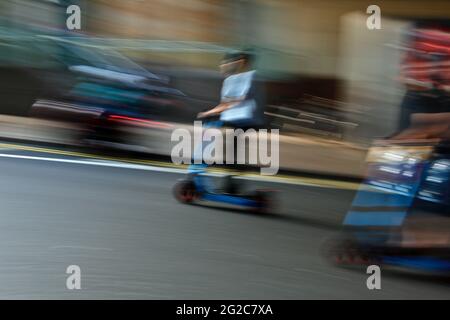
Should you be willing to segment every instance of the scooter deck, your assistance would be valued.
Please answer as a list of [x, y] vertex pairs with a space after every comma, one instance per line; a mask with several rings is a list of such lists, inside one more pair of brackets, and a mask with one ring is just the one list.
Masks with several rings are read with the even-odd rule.
[[220, 202], [233, 205], [249, 207], [259, 207], [259, 202], [253, 199], [250, 199], [244, 195], [233, 195], [229, 194], [211, 193], [203, 193], [199, 199], [202, 200], [216, 202]]
[[408, 257], [390, 256], [382, 257], [382, 262], [388, 265], [409, 268], [425, 271], [440, 272], [450, 272], [450, 261], [445, 259], [441, 259], [433, 257]]

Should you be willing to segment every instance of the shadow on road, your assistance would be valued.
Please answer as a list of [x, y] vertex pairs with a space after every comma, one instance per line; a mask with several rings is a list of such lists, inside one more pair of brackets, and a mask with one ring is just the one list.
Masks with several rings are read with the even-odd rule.
[[206, 204], [193, 204], [203, 207], [211, 209], [218, 211], [226, 212], [234, 214], [243, 214], [260, 219], [269, 219], [284, 222], [291, 224], [297, 224], [301, 226], [306, 226], [333, 231], [339, 230], [341, 227], [341, 225], [320, 219], [315, 219], [307, 217], [302, 217], [290, 215], [279, 213], [257, 213], [249, 211], [244, 209], [234, 208], [229, 208], [217, 206]]

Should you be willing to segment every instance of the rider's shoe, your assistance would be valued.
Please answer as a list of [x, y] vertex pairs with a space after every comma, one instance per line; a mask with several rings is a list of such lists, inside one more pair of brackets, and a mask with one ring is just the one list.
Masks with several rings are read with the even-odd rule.
[[236, 179], [232, 178], [235, 176], [229, 175], [225, 177], [224, 178], [224, 193], [231, 194], [235, 195], [240, 193], [241, 189], [239, 184], [237, 183]]

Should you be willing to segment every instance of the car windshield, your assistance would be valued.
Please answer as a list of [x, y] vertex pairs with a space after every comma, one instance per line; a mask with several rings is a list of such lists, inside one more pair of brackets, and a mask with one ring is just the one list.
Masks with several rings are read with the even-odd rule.
[[64, 41], [59, 43], [59, 47], [62, 49], [65, 62], [72, 66], [75, 65], [87, 65], [108, 70], [127, 73], [144, 76], [148, 78], [156, 79], [160, 79], [159, 77], [140, 66], [116, 51], [102, 47], [86, 46]]

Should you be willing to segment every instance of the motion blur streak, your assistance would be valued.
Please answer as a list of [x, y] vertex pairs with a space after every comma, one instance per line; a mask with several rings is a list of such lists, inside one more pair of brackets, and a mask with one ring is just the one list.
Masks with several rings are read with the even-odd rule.
[[[378, 0], [382, 29], [367, 27], [369, 0], [295, 0], [142, 0], [1, 0], [0, 5], [0, 194], [1, 205], [0, 298], [232, 298], [236, 299], [283, 298], [449, 298], [449, 283], [425, 275], [440, 276], [450, 274], [450, 1]], [[194, 121], [199, 119], [223, 130], [241, 128], [279, 129], [279, 174], [262, 178], [258, 164], [202, 166], [199, 175], [171, 162], [171, 133], [180, 128], [193, 133]], [[378, 293], [366, 289], [366, 264], [381, 265], [383, 285]], [[64, 287], [67, 266], [81, 266], [83, 289], [69, 293]], [[68, 5], [80, 7], [80, 29], [67, 30]], [[248, 112], [251, 125], [230, 120], [239, 109]]]
[[107, 117], [109, 121], [115, 121], [131, 124], [137, 123], [139, 125], [146, 126], [144, 127], [159, 128], [173, 128], [173, 126], [172, 125], [160, 122], [147, 120], [144, 120], [137, 118], [122, 116], [115, 115], [111, 115]]

